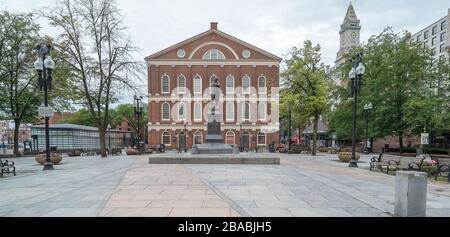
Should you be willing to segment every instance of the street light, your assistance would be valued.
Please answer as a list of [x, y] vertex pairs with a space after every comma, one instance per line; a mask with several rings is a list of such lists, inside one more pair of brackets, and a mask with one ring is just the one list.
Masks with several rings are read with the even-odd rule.
[[108, 142], [109, 154], [113, 153], [112, 152], [111, 145], [111, 126], [109, 123], [108, 128]]
[[364, 109], [366, 121], [366, 144], [365, 148], [366, 154], [369, 154], [370, 152], [369, 141], [368, 134], [368, 130], [369, 116], [370, 112], [373, 108], [372, 102], [364, 105]]
[[239, 135], [238, 133], [239, 139], [239, 149], [241, 153], [243, 151], [242, 146], [242, 135], [241, 137], [242, 133], [242, 123], [239, 123], [239, 129], [240, 127], [239, 131]]
[[187, 152], [187, 125], [188, 124], [184, 123], [184, 147], [185, 145], [184, 150], [186, 154]]
[[142, 102], [141, 102], [143, 98], [142, 96], [138, 97], [139, 96], [134, 96], [134, 110], [135, 116], [137, 120], [137, 141], [138, 139], [137, 148], [139, 152], [140, 150], [140, 143], [141, 139], [140, 132], [140, 120], [143, 113], [143, 106]]
[[291, 149], [291, 145], [292, 131], [292, 112], [291, 107], [292, 106], [288, 105], [289, 109], [289, 122], [288, 137], [289, 135], [288, 142], [288, 150], [290, 153]]
[[356, 117], [357, 97], [359, 85], [363, 75], [364, 75], [365, 69], [364, 65], [362, 63], [362, 59], [363, 53], [358, 53], [352, 60], [351, 62], [353, 66], [350, 72], [349, 73], [349, 78], [351, 79], [352, 85], [353, 107], [353, 112], [352, 135], [352, 153], [351, 160], [349, 164], [349, 167], [358, 167], [356, 157], [355, 151], [356, 149], [356, 123], [357, 115]]
[[[52, 72], [55, 67], [55, 64], [50, 55], [49, 55], [53, 47], [49, 44], [40, 44], [36, 48], [38, 55], [38, 59], [35, 61], [34, 66], [38, 73], [39, 85], [38, 83], [40, 91], [44, 90], [44, 106], [48, 108], [48, 90], [52, 90]], [[50, 149], [49, 126], [49, 117], [45, 116], [45, 126], [46, 148], [46, 158], [43, 170], [54, 170], [53, 164], [50, 157]]]

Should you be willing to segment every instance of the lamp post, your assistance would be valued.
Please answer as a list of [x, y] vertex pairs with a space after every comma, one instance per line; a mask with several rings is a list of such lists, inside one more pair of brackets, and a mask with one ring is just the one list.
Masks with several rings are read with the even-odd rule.
[[134, 96], [134, 110], [135, 116], [137, 120], [137, 138], [138, 142], [137, 143], [137, 148], [139, 152], [140, 150], [140, 143], [141, 139], [140, 132], [140, 121], [143, 111], [143, 106], [142, 102], [141, 102], [143, 98], [142, 96], [138, 97], [139, 96]]
[[109, 153], [110, 155], [112, 151], [111, 146], [111, 126], [109, 123], [108, 128], [108, 143]]
[[239, 135], [238, 133], [239, 139], [239, 149], [241, 153], [243, 149], [242, 148], [242, 135], [241, 137], [242, 133], [242, 123], [239, 123]]
[[368, 103], [370, 104], [365, 104], [364, 109], [366, 121], [366, 131], [365, 133], [366, 137], [366, 141], [365, 152], [366, 154], [370, 154], [370, 148], [372, 147], [369, 147], [368, 129], [369, 117], [370, 112], [373, 108], [373, 107], [372, 103]]
[[291, 135], [292, 131], [292, 111], [290, 105], [289, 106], [289, 122], [288, 137], [289, 135], [288, 142], [288, 150], [291, 151], [291, 143], [292, 133]]
[[357, 101], [357, 97], [360, 81], [365, 71], [365, 68], [362, 63], [362, 59], [363, 53], [359, 53], [352, 59], [352, 63], [353, 67], [349, 73], [349, 78], [351, 79], [352, 85], [353, 107], [353, 112], [352, 135], [352, 153], [351, 160], [349, 164], [349, 167], [358, 167], [356, 157], [355, 151], [356, 149], [356, 121], [357, 117], [356, 113]]
[[[36, 48], [38, 55], [38, 59], [35, 61], [34, 66], [38, 73], [39, 85], [38, 83], [40, 91], [44, 90], [44, 106], [48, 108], [48, 90], [52, 90], [52, 72], [55, 67], [55, 64], [50, 55], [49, 55], [52, 49], [52, 45], [48, 44], [40, 44]], [[45, 116], [45, 126], [46, 148], [46, 158], [43, 170], [54, 170], [53, 164], [50, 158], [50, 149], [49, 126], [49, 117]]]
[[187, 153], [187, 125], [188, 124], [184, 123], [184, 152]]

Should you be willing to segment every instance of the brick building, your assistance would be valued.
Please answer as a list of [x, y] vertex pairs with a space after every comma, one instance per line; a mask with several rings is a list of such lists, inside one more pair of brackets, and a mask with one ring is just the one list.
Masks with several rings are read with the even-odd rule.
[[252, 150], [258, 147], [266, 147], [272, 143], [279, 144], [279, 66], [282, 59], [274, 55], [218, 30], [218, 23], [211, 23], [210, 30], [181, 42], [150, 56], [145, 59], [148, 66], [149, 116], [148, 132], [149, 146], [154, 147], [159, 144], [165, 144], [170, 149], [184, 148], [185, 144], [189, 149], [195, 144], [200, 144], [204, 142], [210, 107], [210, 83], [217, 78], [221, 85], [221, 94], [219, 111], [222, 115], [222, 134], [226, 143], [237, 146], [242, 145], [248, 150]]

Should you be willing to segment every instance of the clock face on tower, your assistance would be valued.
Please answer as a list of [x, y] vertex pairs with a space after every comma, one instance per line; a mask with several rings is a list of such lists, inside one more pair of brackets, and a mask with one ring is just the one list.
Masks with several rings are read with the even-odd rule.
[[353, 41], [354, 40], [356, 39], [356, 33], [354, 32], [352, 32], [351, 36]]

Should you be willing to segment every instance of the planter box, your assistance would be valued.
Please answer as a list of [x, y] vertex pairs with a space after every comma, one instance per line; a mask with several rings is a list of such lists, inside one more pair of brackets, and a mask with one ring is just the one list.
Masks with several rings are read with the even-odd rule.
[[[350, 162], [352, 154], [351, 152], [340, 152], [338, 155], [339, 160], [342, 162]], [[361, 156], [359, 155], [361, 154], [355, 154], [355, 157], [357, 161], [359, 160]]]
[[[54, 165], [58, 165], [62, 160], [62, 158], [61, 154], [57, 153], [51, 153], [51, 157], [50, 155], [51, 160]], [[38, 164], [43, 165], [45, 164], [46, 156], [46, 154], [40, 154], [36, 156], [35, 159]]]

